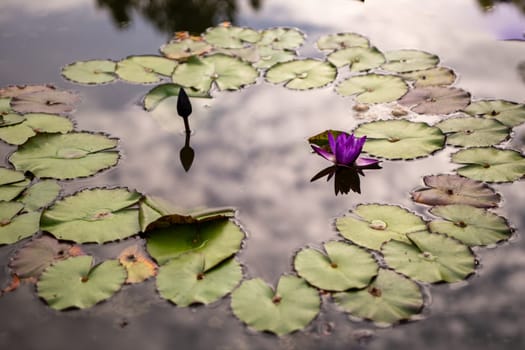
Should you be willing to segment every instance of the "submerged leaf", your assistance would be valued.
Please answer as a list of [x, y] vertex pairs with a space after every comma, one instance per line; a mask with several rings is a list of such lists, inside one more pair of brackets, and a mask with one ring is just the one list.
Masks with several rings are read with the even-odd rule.
[[266, 72], [266, 80], [271, 83], [284, 83], [284, 86], [290, 89], [299, 90], [305, 90], [324, 86], [332, 82], [336, 78], [337, 70], [333, 65], [327, 62], [313, 59], [300, 59], [281, 63], [279, 63], [273, 66]]
[[385, 53], [386, 63], [382, 65], [382, 68], [386, 70], [399, 73], [428, 69], [436, 66], [439, 62], [439, 57], [435, 55], [423, 51], [413, 50], [408, 50], [405, 49], [401, 50], [390, 51]]
[[422, 88], [416, 88], [408, 92], [398, 103], [405, 106], [410, 106], [412, 111], [421, 114], [448, 114], [459, 111], [467, 106], [470, 101], [470, 94], [464, 90], [458, 88], [446, 87], [426, 87]]
[[114, 81], [116, 78], [115, 72], [116, 68], [116, 62], [109, 60], [89, 60], [87, 61], [78, 61], [66, 66], [62, 69], [62, 75], [67, 79], [76, 83], [91, 84], [102, 84]]
[[448, 68], [442, 67], [436, 67], [423, 70], [414, 71], [401, 74], [401, 77], [408, 80], [414, 81], [414, 86], [417, 87], [436, 86], [440, 86], [451, 85], [456, 80], [456, 76], [453, 70]]
[[25, 120], [21, 123], [6, 127], [0, 128], [0, 138], [9, 144], [18, 145], [24, 144], [29, 138], [41, 133], [66, 133], [72, 131], [74, 127], [73, 123], [67, 118], [59, 115], [39, 113], [29, 113], [24, 115]]
[[262, 31], [260, 40], [256, 44], [259, 46], [268, 46], [274, 49], [281, 50], [287, 50], [296, 49], [300, 47], [303, 43], [305, 39], [305, 34], [299, 30], [295, 28], [291, 28], [275, 27], [277, 28], [272, 28]]
[[318, 48], [321, 50], [336, 50], [343, 49], [351, 47], [369, 47], [369, 40], [365, 37], [359, 34], [355, 33], [339, 33], [333, 34], [325, 35], [319, 38], [316, 43]]
[[450, 118], [437, 123], [435, 126], [439, 128], [445, 133], [447, 134], [447, 144], [451, 145], [464, 147], [483, 146], [490, 146], [500, 143], [509, 137], [511, 129], [498, 121], [476, 117], [459, 117], [457, 118]]
[[348, 65], [350, 66], [350, 71], [355, 72], [364, 71], [379, 67], [379, 66], [386, 61], [383, 55], [376, 47], [353, 47], [335, 51], [329, 55], [328, 54], [327, 60], [339, 68]]
[[408, 90], [407, 84], [399, 77], [389, 75], [367, 74], [368, 75], [354, 76], [343, 81], [336, 87], [336, 91], [343, 96], [348, 96], [357, 94], [356, 101], [360, 103], [382, 103], [395, 101], [403, 96]]
[[525, 122], [525, 105], [503, 100], [481, 100], [473, 102], [464, 109], [464, 112], [468, 113], [468, 114], [490, 119], [495, 119], [508, 126], [513, 127]]
[[39, 229], [40, 212], [22, 212], [23, 204], [16, 202], [0, 202], [0, 245], [7, 244], [11, 244], [30, 236], [37, 232]]
[[76, 94], [68, 91], [61, 91], [52, 89], [54, 90], [39, 91], [19, 95], [11, 99], [11, 106], [14, 111], [21, 113], [41, 113], [58, 114], [72, 112], [80, 101], [80, 97]]
[[125, 267], [127, 272], [127, 276], [126, 283], [140, 283], [149, 278], [157, 274], [157, 265], [151, 260], [142, 246], [143, 245], [135, 244], [126, 248], [119, 254], [118, 259], [121, 265]]
[[[165, 84], [157, 85], [147, 93], [144, 97], [143, 102], [143, 106], [146, 111], [151, 111], [157, 107], [161, 102], [168, 98], [173, 97], [177, 97], [179, 93], [181, 86], [176, 84], [170, 83]], [[206, 92], [201, 92], [197, 90], [190, 88], [186, 88], [187, 95], [190, 97], [208, 98], [212, 97]]]
[[162, 79], [161, 76], [171, 76], [178, 62], [159, 56], [131, 56], [117, 63], [116, 74], [122, 79], [129, 82], [138, 83], [154, 83], [158, 82]]

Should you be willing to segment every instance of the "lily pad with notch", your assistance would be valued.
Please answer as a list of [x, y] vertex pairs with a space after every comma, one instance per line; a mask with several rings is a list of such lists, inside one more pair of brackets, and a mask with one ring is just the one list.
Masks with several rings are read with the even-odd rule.
[[344, 49], [351, 47], [362, 47], [364, 48], [369, 47], [369, 40], [365, 37], [359, 34], [355, 33], [337, 33], [335, 34], [330, 34], [322, 36], [317, 40], [316, 44], [319, 50], [331, 50], [329, 51]]
[[261, 279], [257, 278], [244, 281], [231, 295], [231, 305], [234, 315], [249, 326], [259, 331], [266, 331], [274, 333], [280, 336], [304, 328], [316, 317], [320, 310], [320, 298], [318, 292], [297, 276], [281, 276], [275, 291]]
[[436, 67], [439, 62], [439, 57], [433, 54], [422, 51], [409, 49], [403, 49], [386, 52], [384, 54], [387, 62], [382, 65], [382, 68], [388, 71], [399, 73], [422, 70]]
[[116, 69], [116, 62], [109, 60], [100, 60], [77, 61], [62, 68], [62, 75], [67, 79], [75, 83], [88, 84], [103, 84], [113, 82], [117, 77], [115, 73]]
[[356, 101], [360, 103], [382, 103], [396, 101], [408, 92], [408, 86], [404, 81], [404, 80], [396, 76], [389, 75], [373, 74], [374, 73], [351, 77], [341, 82], [336, 88], [337, 93], [343, 96], [349, 96], [357, 94]]
[[265, 78], [268, 82], [276, 84], [283, 83], [285, 87], [294, 90], [304, 90], [322, 87], [334, 81], [337, 74], [337, 68], [328, 62], [314, 59], [298, 59], [296, 60], [279, 63], [271, 67], [266, 73]]
[[13, 110], [19, 113], [37, 113], [62, 114], [72, 112], [80, 102], [80, 98], [78, 94], [68, 91], [60, 90], [52, 89], [25, 93], [16, 96], [11, 99], [10, 105]]
[[456, 80], [456, 76], [455, 72], [451, 69], [443, 67], [436, 67], [432, 68], [404, 73], [403, 72], [400, 76], [405, 79], [413, 82], [415, 87], [440, 86], [447, 86], [452, 84]]
[[508, 138], [511, 131], [511, 129], [505, 125], [495, 120], [476, 117], [457, 117], [444, 120], [434, 125], [441, 129], [447, 136], [447, 144], [455, 146], [465, 147], [484, 146], [491, 146], [502, 142]]
[[303, 43], [305, 39], [305, 34], [301, 31], [299, 29], [293, 28], [276, 27], [263, 30], [261, 34], [260, 40], [255, 44], [258, 46], [268, 46], [274, 49], [281, 50], [291, 50], [299, 48]]
[[62, 187], [56, 181], [52, 180], [42, 180], [33, 184], [22, 193], [17, 200], [22, 203], [23, 203], [26, 210], [36, 211], [42, 208], [46, 207], [54, 201], [60, 193]]
[[[156, 86], [147, 93], [144, 97], [143, 102], [143, 106], [146, 111], [151, 111], [155, 109], [158, 105], [166, 99], [172, 97], [177, 97], [181, 88], [180, 85], [175, 84], [171, 83], [167, 83]], [[186, 88], [187, 96], [195, 98], [211, 98], [208, 92], [204, 92], [200, 91], [190, 88]]]
[[156, 275], [157, 275], [157, 267], [156, 263], [152, 261], [141, 244], [137, 243], [127, 247], [119, 253], [118, 259], [121, 265], [124, 266], [127, 272], [127, 276], [126, 283], [131, 284], [140, 283]]
[[466, 107], [470, 102], [470, 93], [462, 89], [450, 87], [431, 86], [429, 87], [418, 87], [410, 91], [397, 102], [404, 106], [408, 106], [413, 111], [420, 114], [448, 114], [456, 112]]
[[192, 37], [179, 40], [171, 41], [164, 45], [160, 49], [161, 53], [168, 58], [181, 61], [185, 60], [192, 56], [200, 56], [205, 54], [213, 50], [213, 48], [210, 44], [206, 42], [200, 37], [196, 38]]
[[16, 171], [8, 168], [0, 167], [0, 201], [11, 201], [24, 191], [26, 187], [30, 184], [30, 180], [25, 178], [23, 172]]
[[471, 102], [463, 111], [471, 115], [491, 119], [495, 119], [508, 126], [513, 127], [522, 124], [525, 120], [525, 105], [503, 100], [480, 100]]
[[339, 68], [348, 65], [351, 72], [358, 72], [370, 70], [378, 67], [386, 61], [382, 53], [376, 47], [352, 47], [335, 51], [327, 56], [327, 60]]
[[7, 143], [15, 145], [22, 145], [30, 138], [40, 133], [60, 133], [64, 134], [73, 130], [74, 126], [72, 121], [63, 116], [53, 114], [37, 113], [28, 113], [23, 116], [24, 120], [20, 123], [4, 127], [0, 127], [0, 138]]
[[225, 49], [219, 50], [219, 52], [227, 55], [237, 57], [245, 61], [249, 62], [255, 67], [259, 69], [266, 69], [278, 63], [290, 61], [297, 58], [297, 52], [290, 50], [285, 50], [275, 49], [270, 46], [251, 46], [239, 49]]
[[340, 217], [336, 219], [336, 227], [339, 233], [345, 238], [363, 247], [375, 250], [379, 250], [382, 244], [390, 240], [395, 240], [405, 242], [410, 242], [406, 235], [415, 232], [428, 232], [427, 227], [422, 218], [404, 208], [393, 205], [369, 204], [360, 204], [346, 216]]
[[39, 231], [40, 212], [31, 212], [23, 211], [25, 206], [21, 203], [15, 202], [0, 202], [0, 245], [7, 244], [11, 244], [17, 242], [34, 234]]
[[129, 82], [143, 84], [160, 82], [163, 76], [167, 77], [171, 76], [175, 68], [179, 64], [175, 61], [161, 56], [131, 56], [122, 60], [117, 63], [116, 74], [122, 79]]
[[223, 48], [241, 48], [251, 44], [254, 44], [260, 40], [261, 34], [254, 29], [234, 26], [218, 26], [207, 29], [203, 35], [205, 40], [210, 44], [216, 47]]
[[414, 122], [406, 120], [380, 120], [359, 125], [354, 131], [355, 136], [368, 136], [363, 150], [371, 155], [388, 159], [412, 159], [427, 156], [443, 148], [445, 143], [445, 136], [439, 128], [431, 126], [423, 122]]

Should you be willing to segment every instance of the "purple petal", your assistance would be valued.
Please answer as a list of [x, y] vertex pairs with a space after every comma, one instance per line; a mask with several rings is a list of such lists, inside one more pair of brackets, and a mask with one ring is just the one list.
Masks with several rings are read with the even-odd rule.
[[328, 140], [330, 148], [333, 154], [335, 154], [336, 146], [336, 142], [334, 138], [334, 137], [331, 132], [328, 132]]
[[331, 153], [316, 145], [312, 144], [311, 145], [312, 149], [319, 155], [328, 160], [335, 163], [336, 158], [335, 158], [334, 154]]
[[380, 161], [376, 159], [370, 158], [359, 158], [355, 160], [355, 165], [360, 168], [373, 166], [379, 163]]

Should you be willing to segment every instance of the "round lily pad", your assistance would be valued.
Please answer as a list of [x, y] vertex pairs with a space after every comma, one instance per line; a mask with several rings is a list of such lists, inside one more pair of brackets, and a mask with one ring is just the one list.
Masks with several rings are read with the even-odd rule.
[[420, 114], [448, 114], [459, 111], [467, 106], [470, 101], [470, 94], [464, 90], [458, 88], [446, 87], [425, 87], [423, 88], [416, 88], [410, 91], [400, 99], [398, 103], [405, 106], [410, 106], [411, 110]]
[[[156, 86], [152, 89], [144, 96], [143, 103], [144, 109], [148, 111], [152, 111], [154, 109], [163, 101], [168, 98], [173, 97], [177, 97], [179, 93], [180, 89], [180, 85], [175, 84], [171, 83], [167, 83]], [[206, 92], [202, 92], [188, 87], [185, 91], [189, 97], [208, 98], [212, 97]]]
[[56, 181], [52, 180], [43, 180], [38, 182], [37, 182], [24, 191], [18, 200], [19, 201], [24, 204], [24, 206], [27, 210], [34, 211], [38, 210], [49, 205], [53, 200], [55, 200], [60, 193], [61, 187]]
[[138, 83], [154, 83], [158, 82], [162, 79], [159, 75], [166, 76], [171, 76], [174, 70], [177, 65], [176, 61], [168, 59], [164, 57], [156, 56], [131, 56], [123, 60], [122, 60], [117, 63], [116, 74], [122, 79], [129, 82]]
[[127, 247], [119, 254], [118, 259], [121, 265], [124, 266], [127, 272], [127, 276], [126, 283], [140, 283], [151, 277], [155, 276], [157, 273], [157, 266], [148, 255], [142, 245], [137, 243]]
[[474, 272], [475, 266], [475, 258], [471, 250], [465, 245], [456, 240], [441, 234], [420, 232], [408, 234], [409, 243], [392, 240], [384, 244], [381, 248], [383, 254], [387, 265], [404, 274], [417, 280], [430, 283], [441, 282], [456, 282], [464, 279]]
[[21, 94], [11, 99], [11, 106], [14, 111], [21, 113], [40, 113], [59, 114], [71, 112], [76, 108], [76, 106], [80, 101], [80, 97], [76, 94], [72, 92], [56, 90], [50, 90], [31, 92]]
[[305, 90], [324, 86], [332, 82], [336, 78], [337, 70], [333, 65], [327, 62], [313, 59], [300, 59], [287, 62], [279, 63], [271, 67], [266, 73], [265, 77], [268, 82], [277, 84], [280, 83], [284, 83], [284, 86], [290, 89], [299, 90]]
[[424, 301], [422, 293], [419, 286], [413, 281], [393, 271], [386, 269], [380, 269], [378, 275], [368, 287], [363, 289], [334, 294], [335, 303], [345, 311], [359, 318], [371, 320], [377, 323], [388, 325], [404, 320], [406, 320], [420, 313], [424, 305]]
[[204, 270], [205, 262], [204, 255], [190, 252], [177, 257], [160, 267], [157, 279], [157, 288], [161, 296], [179, 306], [184, 307], [197, 303], [208, 304], [218, 300], [232, 291], [242, 278], [242, 270], [240, 265], [233, 257], [227, 260], [207, 271]]
[[427, 156], [438, 150], [443, 149], [445, 142], [445, 137], [439, 128], [430, 126], [422, 122], [413, 122], [406, 120], [381, 120], [362, 124], [353, 131], [356, 136], [368, 136], [363, 149], [366, 152], [374, 156], [390, 159], [410, 159]]
[[368, 75], [363, 75], [351, 77], [343, 81], [336, 87], [336, 91], [343, 96], [348, 96], [357, 94], [356, 101], [360, 103], [382, 103], [395, 101], [407, 93], [408, 89], [408, 85], [399, 77], [389, 75], [367, 74]]
[[260, 40], [257, 43], [258, 46], [269, 46], [274, 49], [283, 50], [287, 50], [296, 49], [300, 47], [303, 43], [305, 39], [305, 34], [298, 29], [294, 28], [289, 28], [278, 27], [274, 28], [270, 28], [262, 31]]
[[0, 245], [5, 244], [11, 244], [19, 241], [36, 233], [39, 230], [40, 212], [22, 212], [24, 207], [23, 204], [16, 202], [0, 202]]
[[386, 63], [382, 65], [382, 68], [389, 71], [400, 73], [427, 69], [435, 67], [439, 62], [439, 57], [435, 55], [423, 51], [415, 50], [408, 50], [404, 49], [402, 50], [389, 51], [384, 54], [387, 61]]
[[107, 260], [93, 267], [93, 257], [89, 256], [77, 256], [56, 263], [45, 270], [37, 284], [38, 295], [46, 301], [50, 307], [57, 310], [61, 310], [71, 308], [78, 308], [82, 309], [91, 307], [100, 302], [109, 298], [120, 289], [126, 278], [126, 270], [115, 260]]
[[115, 72], [116, 68], [116, 62], [109, 60], [89, 60], [87, 61], [78, 61], [66, 66], [62, 69], [62, 75], [67, 79], [76, 83], [91, 84], [102, 84], [114, 81], [116, 78]]
[[413, 81], [415, 87], [440, 86], [451, 85], [456, 80], [456, 76], [453, 70], [448, 68], [442, 67], [433, 68], [404, 73], [400, 76], [407, 80]]
[[317, 47], [321, 50], [336, 50], [343, 49], [351, 47], [369, 47], [369, 40], [365, 37], [359, 34], [353, 33], [338, 33], [334, 34], [325, 35], [319, 38], [316, 43]]
[[0, 168], [0, 201], [10, 201], [18, 196], [30, 184], [30, 180], [25, 178], [24, 174], [21, 172], [1, 167]]
[[180, 40], [173, 41], [161, 46], [160, 51], [168, 58], [178, 60], [183, 60], [195, 55], [198, 56], [202, 55], [212, 50], [213, 48], [210, 44], [206, 42], [199, 37], [199, 39], [193, 38], [188, 38]]
[[106, 189], [100, 188], [94, 188], [81, 191], [57, 201], [53, 206], [43, 212], [41, 223], [41, 228], [57, 238], [82, 243], [94, 242], [101, 243], [122, 239], [133, 235], [140, 231], [138, 216], [138, 208], [131, 207], [137, 204], [141, 197], [139, 193], [129, 191], [123, 188]]
[[442, 174], [438, 175], [426, 176], [423, 178], [426, 188], [418, 189], [412, 192], [412, 199], [416, 202], [434, 206], [435, 205], [463, 204], [483, 208], [497, 207], [502, 197], [485, 183], [456, 175]]
[[382, 244], [392, 239], [405, 242], [409, 242], [407, 234], [414, 232], [427, 231], [425, 223], [420, 217], [405, 209], [394, 205], [366, 204], [362, 204], [357, 206], [354, 210], [350, 212], [351, 216], [340, 217], [336, 219], [336, 228], [342, 236], [359, 245], [374, 250], [379, 250]]
[[65, 134], [40, 134], [30, 139], [8, 158], [17, 170], [28, 171], [39, 177], [49, 177], [59, 179], [68, 179], [92, 175], [102, 170], [117, 164], [119, 157], [118, 151], [114, 149], [117, 145], [117, 140], [101, 134], [93, 134], [85, 132], [74, 132]]
[[496, 120], [487, 119], [476, 117], [459, 117], [457, 118], [450, 118], [437, 123], [435, 126], [441, 129], [447, 136], [447, 144], [461, 147], [488, 146], [494, 145], [500, 143], [508, 138], [511, 131], [510, 128]]
[[339, 68], [348, 65], [350, 66], [350, 71], [355, 72], [364, 71], [379, 67], [379, 66], [386, 61], [383, 55], [376, 47], [353, 47], [335, 51], [327, 56], [327, 60]]
[[467, 205], [448, 205], [431, 208], [429, 212], [445, 220], [434, 220], [429, 223], [429, 227], [432, 232], [441, 233], [457, 239], [467, 245], [472, 246], [495, 244], [496, 243], [509, 238], [512, 232], [505, 219], [485, 209], [477, 208]]
[[258, 76], [257, 70], [248, 63], [244, 62], [239, 59], [222, 54], [217, 54], [201, 58], [193, 57], [176, 68], [172, 77], [174, 83], [187, 87], [191, 87], [199, 91], [208, 92], [211, 88], [213, 83], [220, 90], [237, 90], [249, 84], [253, 84]]
[[204, 34], [204, 39], [209, 43], [216, 47], [225, 48], [241, 48], [247, 45], [255, 43], [260, 39], [260, 33], [257, 31], [250, 28], [246, 28], [233, 26], [220, 26], [209, 28]]
[[316, 317], [320, 310], [320, 300], [318, 292], [307, 284], [303, 279], [293, 276], [281, 276], [275, 292], [263, 280], [258, 278], [245, 281], [232, 294], [231, 305], [234, 315], [249, 326], [260, 331], [268, 331], [279, 335], [283, 335], [304, 328]]
[[306, 280], [312, 285], [323, 290], [338, 291], [342, 291], [353, 288], [362, 288], [368, 285], [373, 277], [377, 274], [378, 266], [372, 255], [364, 249], [342, 242], [333, 241], [323, 244], [327, 255], [319, 251], [311, 248], [305, 248], [299, 251], [295, 257], [294, 262], [294, 267], [298, 274]]
[[473, 115], [491, 119], [495, 119], [508, 126], [513, 127], [525, 122], [525, 105], [503, 100], [482, 100], [478, 101], [474, 101], [464, 109], [464, 112]]
[[39, 133], [66, 133], [72, 131], [74, 127], [73, 123], [68, 118], [59, 115], [39, 113], [29, 113], [24, 115], [25, 120], [21, 123], [6, 127], [0, 128], [0, 139], [1, 139], [10, 144], [16, 145], [20, 145], [26, 142], [29, 138], [34, 136]]

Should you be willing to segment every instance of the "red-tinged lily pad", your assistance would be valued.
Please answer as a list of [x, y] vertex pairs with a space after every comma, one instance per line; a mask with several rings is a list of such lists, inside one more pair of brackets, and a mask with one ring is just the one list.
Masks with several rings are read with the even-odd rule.
[[23, 172], [21, 172], [1, 167], [0, 168], [0, 201], [9, 201], [17, 197], [30, 184], [30, 180], [25, 178]]
[[156, 275], [157, 273], [157, 266], [155, 262], [150, 259], [142, 245], [137, 243], [126, 248], [119, 254], [118, 259], [121, 264], [127, 269], [127, 276], [126, 283], [130, 284], [143, 282], [147, 279]]
[[11, 85], [0, 89], [0, 97], [7, 97], [11, 98], [16, 97], [20, 95], [28, 93], [28, 94], [38, 92], [52, 92], [57, 90], [53, 85], [47, 85]]
[[481, 208], [488, 208], [497, 207], [502, 197], [495, 192], [496, 191], [483, 182], [456, 175], [446, 174], [437, 175], [426, 176], [422, 179], [427, 187], [415, 190], [411, 193], [412, 199], [416, 202], [433, 206], [438, 205], [463, 204]]
[[11, 99], [11, 106], [14, 111], [21, 113], [40, 113], [59, 114], [72, 112], [80, 102], [80, 97], [75, 93], [67, 91], [53, 90], [48, 90], [44, 91], [38, 91], [30, 93], [21, 94]]
[[355, 33], [337, 33], [333, 34], [325, 35], [319, 38], [316, 43], [318, 48], [321, 50], [330, 50], [330, 51], [343, 49], [351, 47], [369, 47], [369, 40], [365, 37], [359, 34]]
[[508, 126], [513, 127], [525, 122], [525, 105], [503, 100], [481, 100], [473, 102], [463, 110], [468, 114], [490, 119], [495, 119]]
[[7, 244], [11, 244], [19, 241], [36, 233], [39, 230], [40, 212], [23, 212], [24, 206], [22, 203], [14, 202], [0, 202], [0, 245]]
[[449, 87], [426, 87], [424, 88], [416, 88], [410, 91], [398, 101], [399, 104], [410, 107], [412, 111], [421, 114], [448, 114], [459, 111], [467, 106], [470, 102], [470, 93], [462, 89]]

